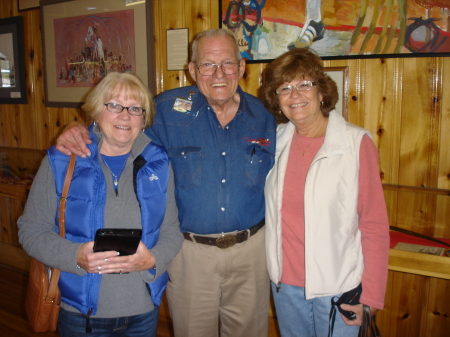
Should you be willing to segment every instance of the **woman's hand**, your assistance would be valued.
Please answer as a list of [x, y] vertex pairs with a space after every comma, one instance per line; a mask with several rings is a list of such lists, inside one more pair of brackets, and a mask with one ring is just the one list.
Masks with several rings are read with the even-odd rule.
[[102, 266], [106, 264], [109, 259], [113, 257], [117, 257], [118, 253], [117, 251], [100, 252], [94, 253], [93, 249], [94, 241], [90, 241], [82, 245], [78, 251], [77, 256], [77, 264], [84, 269], [89, 273], [97, 273], [102, 270]]
[[[93, 243], [88, 243], [80, 247], [78, 255], [79, 258], [81, 253], [85, 245], [87, 250], [90, 246], [91, 253], [86, 254], [86, 258], [89, 269], [86, 269], [83, 265], [79, 263], [79, 265], [88, 271], [102, 274], [113, 273], [127, 273], [147, 270], [155, 267], [156, 262], [154, 257], [144, 244], [140, 240], [136, 253], [128, 256], [118, 256], [116, 251], [92, 253]], [[78, 261], [83, 263], [85, 261]]]
[[73, 122], [68, 124], [61, 135], [58, 137], [56, 149], [64, 154], [69, 155], [72, 153], [76, 154], [78, 156], [85, 158], [90, 155], [90, 152], [86, 145], [91, 143], [90, 137], [89, 133], [85, 124], [80, 122]]
[[[351, 311], [355, 313], [356, 314], [356, 318], [352, 320], [350, 320], [341, 314], [341, 316], [345, 323], [350, 326], [353, 325], [361, 326], [363, 321], [363, 305], [361, 304], [355, 305], [341, 304], [340, 306], [343, 310], [347, 311]], [[371, 316], [374, 316], [378, 310], [377, 308], [371, 307], [370, 308]]]

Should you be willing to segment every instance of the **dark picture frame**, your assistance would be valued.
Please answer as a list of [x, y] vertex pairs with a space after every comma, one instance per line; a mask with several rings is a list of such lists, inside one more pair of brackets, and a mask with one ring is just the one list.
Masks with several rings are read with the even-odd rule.
[[[153, 30], [151, 22], [147, 18], [152, 18], [152, 0], [132, 0], [128, 1], [120, 0], [41, 0], [40, 4], [41, 12], [45, 89], [45, 106], [50, 107], [59, 107], [80, 108], [88, 92], [108, 71], [130, 72], [138, 75], [151, 92], [155, 92], [156, 85], [155, 76], [155, 63], [153, 49]], [[63, 40], [63, 48], [60, 47]]]
[[[21, 16], [17, 16], [3, 19], [0, 19], [0, 56], [5, 63], [8, 59], [9, 67], [11, 69], [2, 69], [2, 80], [0, 88], [0, 104], [26, 104], [27, 102], [26, 80], [24, 55], [23, 32], [23, 21]], [[3, 85], [3, 79], [5, 79], [4, 83]]]
[[410, 57], [439, 57], [450, 56], [450, 2], [444, 11], [438, 6], [445, 6], [444, 1], [424, 0], [361, 1], [356, 3], [351, 7], [344, 7], [336, 0], [219, 0], [219, 18], [220, 26], [233, 32], [239, 42], [241, 55], [250, 63], [260, 63], [269, 62], [290, 49], [301, 48], [312, 48], [325, 60], [344, 59]]

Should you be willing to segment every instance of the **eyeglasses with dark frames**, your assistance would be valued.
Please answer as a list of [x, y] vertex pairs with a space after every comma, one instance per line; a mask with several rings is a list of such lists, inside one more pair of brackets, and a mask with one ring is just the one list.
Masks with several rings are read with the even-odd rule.
[[196, 65], [196, 66], [202, 76], [212, 76], [216, 73], [216, 69], [220, 67], [225, 75], [232, 75], [237, 73], [239, 68], [240, 68], [240, 64], [236, 62], [226, 62], [219, 64], [209, 63], [205, 63], [200, 65]]
[[143, 114], [146, 110], [141, 107], [132, 106], [130, 107], [125, 107], [119, 104], [115, 103], [104, 103], [104, 106], [105, 104], [107, 110], [113, 113], [120, 113], [125, 109], [127, 110], [128, 114], [135, 116], [139, 116]]
[[307, 91], [311, 89], [315, 84], [316, 86], [316, 82], [308, 81], [301, 81], [295, 85], [291, 85], [283, 86], [278, 87], [275, 92], [279, 95], [284, 95], [291, 94], [294, 87], [297, 91]]

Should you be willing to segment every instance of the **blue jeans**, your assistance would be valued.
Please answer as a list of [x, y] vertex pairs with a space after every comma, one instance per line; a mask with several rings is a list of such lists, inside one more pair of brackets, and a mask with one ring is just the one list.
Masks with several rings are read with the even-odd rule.
[[[329, 317], [331, 306], [331, 299], [336, 296], [317, 297], [309, 300], [305, 300], [305, 288], [301, 287], [284, 284], [277, 290], [276, 286], [272, 282], [272, 289], [280, 332], [283, 337], [328, 337]], [[345, 324], [339, 312], [337, 310], [334, 328], [333, 337], [357, 337], [359, 330], [359, 326], [349, 326]]]
[[140, 315], [114, 318], [90, 318], [90, 324], [92, 328], [92, 333], [86, 333], [86, 319], [85, 315], [68, 311], [61, 308], [59, 314], [58, 329], [61, 337], [78, 337], [82, 336], [91, 337], [108, 337], [112, 336], [141, 337], [155, 337], [157, 328], [159, 308], [156, 306], [152, 311]]

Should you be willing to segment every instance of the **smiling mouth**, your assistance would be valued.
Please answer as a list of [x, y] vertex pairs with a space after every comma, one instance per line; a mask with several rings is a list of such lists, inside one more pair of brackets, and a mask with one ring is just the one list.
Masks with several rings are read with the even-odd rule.
[[215, 83], [210, 85], [213, 87], [224, 87], [229, 85], [226, 83]]
[[128, 130], [132, 129], [129, 127], [117, 125], [116, 127], [115, 125], [116, 128], [124, 130]]
[[307, 105], [307, 103], [297, 103], [299, 104], [294, 104], [288, 106], [291, 108], [302, 107]]

